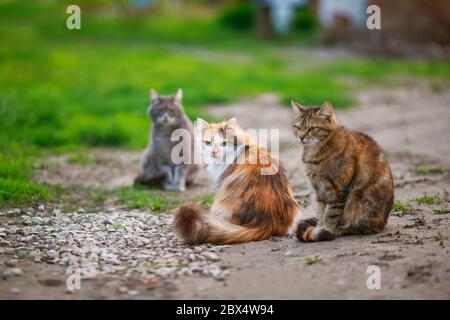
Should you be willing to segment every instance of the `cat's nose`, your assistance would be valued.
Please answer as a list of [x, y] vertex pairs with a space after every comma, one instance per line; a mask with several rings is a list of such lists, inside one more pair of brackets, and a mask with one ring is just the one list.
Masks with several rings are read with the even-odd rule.
[[219, 150], [217, 149], [213, 149], [212, 152], [212, 156], [214, 157], [218, 154]]

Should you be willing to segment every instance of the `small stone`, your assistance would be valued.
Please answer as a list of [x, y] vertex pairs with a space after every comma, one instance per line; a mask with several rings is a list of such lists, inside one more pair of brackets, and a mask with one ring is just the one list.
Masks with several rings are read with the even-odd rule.
[[212, 248], [211, 247], [211, 251], [216, 252], [223, 252], [224, 248], [223, 246], [217, 246]]
[[218, 256], [214, 253], [212, 252], [207, 252], [203, 254], [209, 261], [211, 261], [215, 262], [220, 260]]
[[229, 274], [229, 270], [225, 270], [223, 271], [216, 277], [214, 278], [219, 281], [224, 281], [228, 275]]
[[16, 250], [15, 249], [15, 254], [19, 259], [23, 259], [28, 258], [29, 254], [29, 252], [26, 248], [22, 247], [21, 247]]
[[13, 287], [9, 289], [10, 293], [16, 294], [21, 292], [21, 290], [19, 288]]
[[18, 260], [16, 259], [9, 259], [11, 260], [7, 260], [5, 263], [6, 266], [11, 267], [16, 267], [18, 262]]
[[188, 257], [188, 259], [190, 262], [194, 262], [196, 260], [196, 256], [194, 254], [190, 254]]
[[16, 277], [21, 276], [23, 275], [23, 271], [19, 268], [10, 268], [3, 272], [3, 278], [7, 279], [8, 278]]
[[195, 247], [194, 249], [194, 253], [202, 253], [203, 251], [204, 250], [200, 247]]
[[108, 225], [113, 225], [114, 224], [113, 221], [112, 221], [109, 219], [105, 219], [103, 222], [103, 224]]
[[85, 213], [86, 212], [85, 209], [81, 208], [77, 209], [77, 212], [80, 213]]
[[[129, 280], [137, 277], [144, 278], [151, 276], [159, 281], [169, 278], [174, 279], [182, 275], [188, 276], [201, 274], [218, 280], [224, 278], [224, 269], [214, 263], [220, 259], [217, 254], [226, 246], [181, 246], [174, 232], [170, 227], [173, 217], [168, 214], [152, 216], [138, 210], [126, 211], [110, 207], [109, 213], [100, 211], [93, 215], [79, 214], [82, 210], [62, 214], [59, 209], [45, 207], [43, 211], [38, 211], [36, 206], [34, 215], [29, 216], [23, 211], [15, 217], [22, 217], [18, 224], [16, 219], [11, 219], [11, 223], [0, 227], [0, 254], [15, 254], [15, 259], [29, 259], [35, 263], [59, 264], [77, 271], [82, 279], [88, 279], [103, 275]], [[125, 295], [133, 295], [143, 293], [139, 287], [124, 287], [118, 290]], [[20, 263], [9, 262], [7, 267], [5, 258], [0, 275], [7, 269], [16, 268]], [[9, 271], [4, 276], [9, 277], [16, 273]], [[22, 220], [31, 225], [24, 227]], [[185, 265], [182, 269], [176, 266]], [[143, 266], [150, 261], [149, 266]]]
[[32, 218], [31, 220], [30, 216], [24, 215], [22, 217], [21, 215], [22, 221], [22, 222], [24, 225], [31, 226], [33, 223]]
[[39, 238], [35, 235], [30, 235], [32, 236], [22, 237], [21, 240], [23, 242], [28, 243], [32, 244], [30, 243], [38, 242], [39, 240]]
[[11, 242], [0, 237], [0, 246], [10, 246], [11, 244]]
[[59, 254], [56, 250], [48, 250], [46, 253], [46, 258], [49, 260], [53, 260], [57, 258], [58, 258]]
[[216, 278], [217, 277], [219, 277], [222, 273], [222, 271], [218, 268], [216, 268], [209, 271], [209, 272], [212, 276]]
[[198, 286], [194, 289], [198, 292], [203, 292], [207, 290], [207, 287], [203, 286]]
[[34, 224], [44, 225], [48, 224], [50, 222], [50, 218], [46, 218], [38, 216], [36, 216], [32, 218], [32, 222], [36, 223]]
[[133, 296], [138, 295], [139, 293], [139, 291], [137, 290], [128, 290], [127, 293], [128, 295]]
[[38, 210], [41, 211], [45, 211], [45, 206], [42, 204], [41, 203], [38, 207]]
[[120, 293], [124, 293], [128, 292], [128, 288], [124, 286], [120, 286], [117, 288]]

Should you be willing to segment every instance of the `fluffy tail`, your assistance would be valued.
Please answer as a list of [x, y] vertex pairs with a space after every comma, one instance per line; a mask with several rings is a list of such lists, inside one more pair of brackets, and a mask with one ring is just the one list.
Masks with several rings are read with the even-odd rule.
[[190, 204], [179, 207], [175, 215], [174, 222], [174, 226], [177, 234], [185, 243], [190, 244], [210, 243], [215, 244], [235, 244], [261, 240], [269, 238], [271, 234], [271, 230], [267, 230], [267, 228], [247, 228], [229, 223], [211, 214], [202, 214], [200, 206]]
[[299, 241], [304, 242], [330, 241], [335, 239], [335, 235], [326, 229], [320, 227], [316, 227], [317, 223], [317, 219], [313, 218], [303, 220], [298, 224], [296, 235]]

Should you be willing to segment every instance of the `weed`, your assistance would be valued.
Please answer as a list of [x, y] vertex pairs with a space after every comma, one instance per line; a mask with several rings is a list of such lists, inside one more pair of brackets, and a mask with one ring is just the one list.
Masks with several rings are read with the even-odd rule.
[[321, 256], [319, 255], [318, 255], [311, 257], [307, 257], [305, 260], [305, 264], [310, 265], [323, 262], [323, 260]]

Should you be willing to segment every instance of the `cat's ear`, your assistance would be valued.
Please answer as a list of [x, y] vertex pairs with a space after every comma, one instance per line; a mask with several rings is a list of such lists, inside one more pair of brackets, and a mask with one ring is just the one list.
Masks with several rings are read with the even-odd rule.
[[209, 127], [209, 123], [204, 120], [198, 117], [194, 124], [195, 131], [200, 132], [201, 132], [203, 128]]
[[334, 111], [331, 102], [327, 101], [323, 103], [319, 109], [319, 115], [327, 118], [330, 119], [334, 117]]
[[157, 101], [159, 98], [159, 96], [156, 90], [154, 89], [150, 89], [149, 94], [150, 101], [153, 102]]
[[237, 123], [237, 121], [235, 117], [234, 117], [230, 119], [229, 119], [226, 124], [227, 129], [237, 129], [239, 127]]
[[291, 100], [291, 104], [294, 112], [296, 115], [300, 115], [304, 113], [306, 110], [306, 108], [301, 105], [297, 102], [293, 100]]
[[225, 130], [225, 135], [229, 137], [230, 138], [236, 136], [236, 135], [240, 130], [237, 121], [235, 117], [234, 117], [226, 121]]
[[179, 88], [175, 94], [174, 96], [174, 100], [179, 103], [181, 103], [183, 96], [183, 92], [181, 88]]

